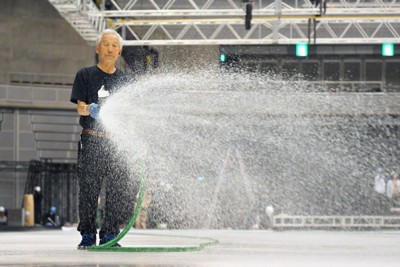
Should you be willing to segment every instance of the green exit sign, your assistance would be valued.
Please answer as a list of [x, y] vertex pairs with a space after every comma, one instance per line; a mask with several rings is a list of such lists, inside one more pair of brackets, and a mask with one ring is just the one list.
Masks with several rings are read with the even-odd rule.
[[306, 43], [297, 43], [296, 46], [296, 56], [301, 57], [307, 57], [308, 55], [308, 44]]
[[394, 44], [392, 43], [383, 43], [382, 46], [382, 56], [394, 56]]
[[221, 53], [220, 56], [220, 60], [221, 62], [225, 62], [226, 60], [226, 54], [225, 53]]

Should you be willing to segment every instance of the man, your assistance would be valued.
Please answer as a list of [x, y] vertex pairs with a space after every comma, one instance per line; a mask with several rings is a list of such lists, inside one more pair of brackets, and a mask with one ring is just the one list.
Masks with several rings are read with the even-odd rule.
[[400, 181], [398, 178], [398, 173], [394, 171], [392, 171], [391, 174], [391, 178], [387, 183], [387, 191], [386, 189], [387, 197], [390, 199], [392, 206], [396, 207], [400, 207]]
[[376, 173], [377, 173], [374, 179], [374, 188], [377, 193], [384, 195], [386, 192], [386, 185], [384, 173], [384, 169], [382, 168], [377, 168]]
[[380, 167], [376, 169], [376, 175], [374, 179], [374, 190], [376, 193], [371, 195], [373, 203], [373, 209], [376, 214], [384, 214], [386, 213], [388, 208], [386, 194], [385, 170]]
[[[101, 33], [97, 41], [95, 50], [99, 60], [97, 65], [79, 70], [74, 81], [70, 102], [77, 103], [77, 110], [80, 115], [80, 124], [83, 128], [79, 145], [78, 162], [78, 174], [80, 190], [79, 195], [79, 216], [80, 222], [78, 226], [82, 239], [77, 249], [85, 249], [90, 246], [96, 245], [96, 216], [98, 201], [103, 180], [105, 180], [105, 186], [106, 200], [101, 228], [99, 233], [100, 245], [110, 241], [118, 235], [121, 222], [119, 213], [121, 209], [118, 205], [124, 192], [124, 178], [126, 174], [116, 156], [117, 151], [113, 146], [99, 119], [100, 107], [106, 98], [128, 81], [123, 72], [116, 68], [116, 62], [122, 53], [122, 38], [116, 31], [108, 29]], [[116, 246], [120, 246], [117, 242]]]
[[34, 189], [34, 211], [34, 223], [38, 225], [40, 225], [42, 222], [42, 203], [43, 195], [42, 195], [40, 186], [35, 186]]
[[53, 205], [50, 209], [49, 213], [46, 214], [45, 219], [46, 217], [44, 225], [48, 227], [55, 227], [55, 228], [63, 226], [60, 223], [60, 218], [57, 214], [57, 208], [54, 206]]
[[[141, 209], [135, 222], [135, 229], [147, 229], [148, 225], [148, 212], [150, 205], [152, 197], [150, 193], [146, 192], [145, 192], [143, 196], [142, 205], [141, 204]], [[140, 199], [139, 198], [139, 192], [136, 197], [136, 200]], [[135, 208], [136, 210], [136, 206], [135, 204]]]

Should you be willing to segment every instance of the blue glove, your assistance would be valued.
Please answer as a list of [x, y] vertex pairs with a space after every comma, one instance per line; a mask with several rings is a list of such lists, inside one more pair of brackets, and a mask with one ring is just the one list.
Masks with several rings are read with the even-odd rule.
[[99, 113], [100, 109], [98, 105], [99, 104], [92, 103], [91, 105], [90, 103], [89, 110], [88, 108], [89, 113], [92, 118], [97, 119], [99, 117]]

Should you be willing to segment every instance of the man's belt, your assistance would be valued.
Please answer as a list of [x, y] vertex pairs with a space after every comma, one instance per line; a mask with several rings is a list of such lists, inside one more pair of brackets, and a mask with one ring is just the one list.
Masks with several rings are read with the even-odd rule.
[[83, 129], [82, 132], [83, 134], [87, 134], [93, 136], [105, 138], [108, 138], [109, 135], [105, 132], [101, 131], [97, 131], [89, 129]]

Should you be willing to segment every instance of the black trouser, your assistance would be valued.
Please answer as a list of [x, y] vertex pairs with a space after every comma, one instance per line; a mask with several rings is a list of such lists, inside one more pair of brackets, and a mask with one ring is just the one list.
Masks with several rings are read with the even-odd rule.
[[78, 174], [80, 190], [79, 193], [79, 220], [78, 230], [81, 234], [88, 233], [97, 233], [96, 228], [96, 217], [98, 205], [98, 201], [103, 181], [105, 182], [105, 191], [106, 197], [100, 233], [100, 239], [106, 234], [118, 235], [119, 231], [119, 225], [124, 223], [126, 216], [120, 216], [126, 205], [133, 207], [133, 202], [129, 203], [133, 197], [129, 197], [129, 188], [127, 168], [118, 156], [116, 150], [108, 139], [85, 134], [81, 134], [81, 139], [78, 160]]

